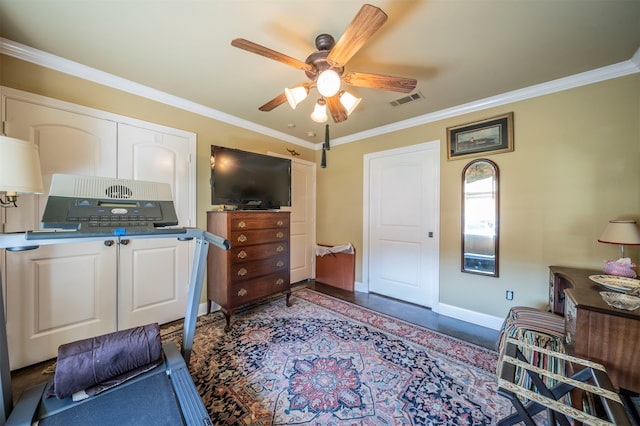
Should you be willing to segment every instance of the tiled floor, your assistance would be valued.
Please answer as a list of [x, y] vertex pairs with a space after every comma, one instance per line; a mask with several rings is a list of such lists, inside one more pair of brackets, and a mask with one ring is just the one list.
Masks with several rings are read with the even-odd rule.
[[393, 299], [372, 293], [350, 292], [319, 283], [310, 282], [306, 285], [315, 290], [394, 317], [464, 340], [491, 349], [495, 349], [498, 331], [434, 313], [431, 309]]

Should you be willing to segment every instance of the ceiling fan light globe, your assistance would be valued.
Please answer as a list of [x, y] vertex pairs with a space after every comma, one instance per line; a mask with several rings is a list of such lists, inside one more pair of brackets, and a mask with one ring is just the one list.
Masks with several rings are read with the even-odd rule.
[[331, 69], [328, 69], [321, 72], [318, 76], [316, 81], [316, 85], [319, 92], [322, 96], [327, 97], [331, 97], [335, 95], [340, 90], [340, 86], [341, 82], [338, 73]]
[[288, 102], [292, 109], [295, 109], [297, 105], [301, 102], [307, 97], [308, 93], [308, 89], [303, 86], [297, 86], [291, 89], [285, 87], [285, 94]]
[[314, 121], [320, 123], [325, 123], [328, 119], [326, 108], [326, 103], [323, 99], [319, 99], [317, 103], [315, 104], [313, 112], [310, 114], [310, 118]]
[[343, 91], [340, 96], [340, 101], [349, 116], [359, 104], [361, 100], [361, 98], [356, 97], [345, 91]]

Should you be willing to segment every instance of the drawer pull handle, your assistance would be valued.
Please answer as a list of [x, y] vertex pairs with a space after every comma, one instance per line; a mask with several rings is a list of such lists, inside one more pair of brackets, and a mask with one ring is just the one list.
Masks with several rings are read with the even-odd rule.
[[239, 259], [243, 259], [247, 257], [247, 253], [243, 250], [239, 251], [241, 252], [238, 252], [237, 256]]
[[243, 234], [242, 234], [238, 236], [237, 241], [243, 243], [247, 241], [247, 237]]
[[246, 227], [246, 223], [244, 221], [240, 221], [238, 224], [239, 229], [240, 228], [244, 228]]
[[276, 234], [277, 238], [279, 238], [280, 239], [284, 237], [284, 233], [280, 231]]
[[277, 261], [276, 266], [278, 268], [282, 268], [284, 266], [284, 262], [280, 260], [281, 261]]
[[277, 223], [278, 226], [283, 226], [284, 222], [282, 220], [278, 220]]
[[246, 295], [247, 294], [247, 290], [243, 288], [241, 288], [238, 292], [238, 296], [240, 296], [241, 297]]
[[240, 276], [244, 276], [248, 273], [247, 269], [243, 268], [242, 268], [238, 270], [237, 275]]
[[278, 247], [277, 245], [276, 252], [279, 253], [280, 253], [284, 251], [284, 247], [280, 245]]
[[280, 286], [284, 284], [284, 279], [280, 278], [278, 278], [275, 284], [278, 286]]

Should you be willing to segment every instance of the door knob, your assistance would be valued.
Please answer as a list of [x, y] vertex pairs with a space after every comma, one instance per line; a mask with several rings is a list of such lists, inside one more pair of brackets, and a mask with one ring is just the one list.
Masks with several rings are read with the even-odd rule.
[[104, 243], [105, 246], [110, 247], [114, 244], [114, 241], [112, 240], [105, 240]]
[[126, 239], [124, 239], [120, 241], [120, 244], [124, 245], [128, 245], [130, 241], [131, 240]]

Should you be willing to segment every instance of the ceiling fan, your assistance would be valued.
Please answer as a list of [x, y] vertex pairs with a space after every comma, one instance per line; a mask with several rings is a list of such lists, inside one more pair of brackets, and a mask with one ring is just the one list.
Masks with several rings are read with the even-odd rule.
[[[298, 84], [259, 107], [260, 111], [269, 111], [288, 101], [293, 108], [308, 95], [310, 89], [316, 88], [322, 96], [315, 108], [327, 106], [335, 123], [344, 122], [360, 100], [340, 89], [340, 82], [353, 86], [409, 93], [416, 88], [417, 80], [409, 78], [358, 72], [344, 72], [344, 66], [387, 20], [387, 14], [379, 8], [365, 3], [337, 42], [330, 34], [320, 34], [315, 41], [317, 51], [312, 53], [304, 62], [242, 38], [233, 39], [230, 45], [272, 59], [304, 71], [310, 81]], [[315, 110], [311, 117], [318, 122], [322, 120], [314, 118]]]

